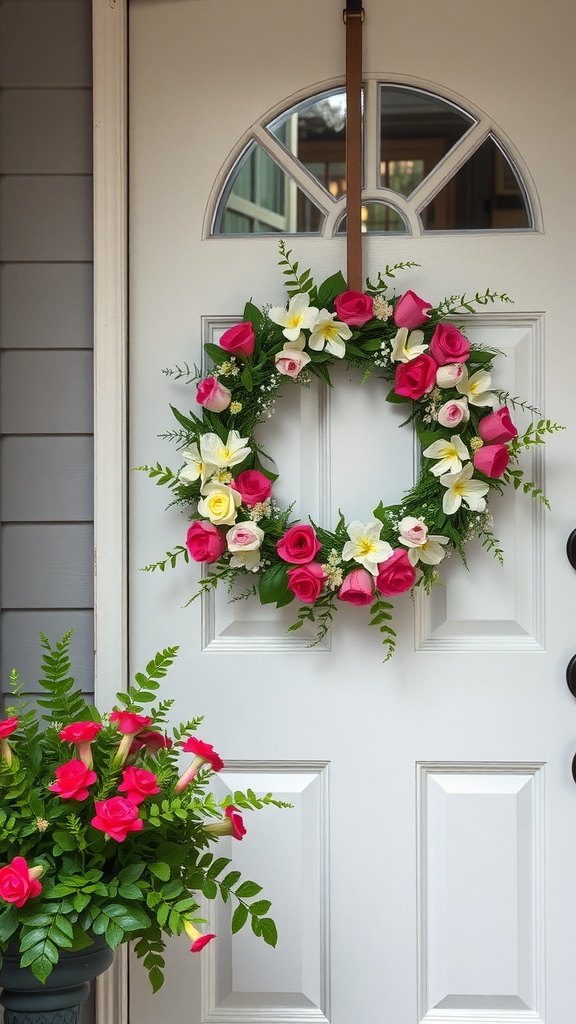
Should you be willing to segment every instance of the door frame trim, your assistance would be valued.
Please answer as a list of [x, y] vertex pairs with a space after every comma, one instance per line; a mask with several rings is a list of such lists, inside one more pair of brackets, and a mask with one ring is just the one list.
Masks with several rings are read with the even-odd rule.
[[[95, 703], [108, 710], [118, 689], [126, 689], [128, 656], [127, 617], [127, 120], [127, 0], [92, 0], [93, 76], [93, 157], [94, 363], [94, 577]], [[118, 950], [113, 966], [96, 982], [96, 1024], [128, 1024], [128, 958], [126, 945]]]

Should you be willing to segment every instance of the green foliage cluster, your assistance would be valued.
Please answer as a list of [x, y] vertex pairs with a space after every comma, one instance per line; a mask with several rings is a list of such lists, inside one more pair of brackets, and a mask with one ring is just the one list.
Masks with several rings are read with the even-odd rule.
[[[163, 983], [165, 937], [182, 933], [187, 925], [203, 926], [199, 898], [230, 900], [235, 907], [232, 918], [233, 932], [250, 920], [253, 933], [271, 945], [276, 945], [276, 926], [269, 915], [270, 901], [260, 898], [261, 886], [230, 868], [231, 858], [216, 856], [211, 849], [217, 838], [204, 828], [205, 823], [222, 821], [224, 808], [232, 803], [243, 811], [286, 805], [272, 796], [238, 792], [218, 804], [209, 787], [212, 771], [206, 762], [185, 789], [176, 793], [180, 744], [198, 728], [203, 718], [193, 718], [166, 732], [166, 721], [172, 700], [157, 701], [159, 686], [176, 656], [178, 648], [168, 648], [156, 654], [126, 692], [118, 693], [115, 709], [151, 719], [145, 731], [160, 732], [169, 743], [151, 754], [145, 744], [138, 750], [127, 749], [124, 763], [116, 756], [123, 738], [116, 723], [86, 703], [70, 672], [71, 631], [54, 645], [41, 633], [43, 678], [39, 680], [43, 695], [36, 701], [45, 711], [41, 720], [35, 707], [23, 697], [24, 684], [13, 671], [11, 679], [15, 703], [6, 712], [18, 720], [17, 729], [5, 739], [0, 762], [0, 867], [9, 865], [16, 856], [24, 858], [29, 868], [42, 868], [41, 893], [26, 900], [20, 908], [0, 896], [0, 953], [18, 941], [22, 967], [28, 967], [44, 983], [64, 950], [79, 950], [92, 944], [94, 936], [103, 936], [112, 950], [131, 939], [148, 972], [155, 992]], [[126, 766], [146, 769], [155, 774], [160, 792], [147, 797], [138, 809], [144, 826], [119, 841], [92, 826], [96, 803], [116, 794]], [[86, 799], [65, 799], [49, 789], [58, 767], [79, 756], [73, 744], [61, 740], [59, 732], [72, 723], [95, 721], [103, 726], [90, 746], [97, 778]]]
[[[233, 403], [219, 415], [202, 408], [184, 413], [171, 406], [179, 429], [163, 435], [182, 449], [201, 442], [203, 434], [214, 432], [225, 442], [231, 429], [246, 437], [251, 453], [242, 464], [231, 468], [233, 478], [246, 469], [256, 469], [273, 481], [278, 477], [256, 434], [257, 427], [269, 416], [282, 387], [307, 386], [314, 378], [332, 387], [330, 370], [339, 360], [327, 349], [304, 349], [311, 360], [294, 381], [280, 375], [275, 368], [275, 357], [287, 343], [280, 326], [250, 301], [245, 306], [242, 319], [251, 323], [257, 340], [253, 356], [238, 355], [231, 365], [230, 354], [217, 345], [204, 345], [206, 355], [213, 363], [212, 373], [232, 392]], [[440, 405], [462, 397], [455, 387], [437, 387], [415, 402], [394, 391], [396, 364], [392, 358], [393, 342], [398, 330], [392, 313], [399, 296], [389, 290], [397, 274], [415, 266], [414, 262], [388, 265], [374, 280], [367, 279], [365, 291], [388, 310], [354, 329], [346, 343], [345, 364], [358, 372], [361, 383], [373, 374], [383, 381], [383, 400], [406, 407], [405, 423], [413, 426], [422, 452], [435, 441], [447, 440], [457, 432], [471, 454], [483, 443], [478, 436], [479, 421], [492, 409], [470, 403], [468, 420], [456, 428], [442, 426], [437, 416]], [[504, 554], [491, 531], [488, 509], [478, 512], [463, 502], [456, 513], [447, 514], [443, 507], [445, 489], [433, 472], [434, 460], [422, 456], [419, 475], [413, 487], [387, 508], [380, 503], [371, 514], [382, 523], [381, 540], [398, 547], [398, 522], [409, 515], [426, 523], [429, 534], [448, 538], [447, 550], [454, 549], [466, 563], [465, 545], [474, 537], [501, 562]], [[295, 599], [288, 585], [290, 566], [279, 557], [275, 545], [294, 521], [291, 507], [282, 511], [274, 502], [257, 523], [265, 532], [257, 574], [230, 565], [230, 551], [226, 551], [201, 579], [195, 596], [221, 585], [245, 587], [245, 597], [256, 592], [261, 603], [283, 607]], [[475, 468], [473, 477], [499, 493], [509, 484], [548, 504], [538, 483], [525, 480], [519, 460], [522, 452], [543, 443], [546, 435], [563, 428], [544, 418], [527, 402], [493, 391], [502, 403], [535, 417], [509, 446], [510, 463], [501, 478], [488, 477]], [[314, 604], [301, 606], [291, 630], [297, 630], [309, 621], [315, 626], [317, 643], [331, 626], [338, 603], [338, 582], [358, 565], [341, 557], [348, 536], [343, 516], [334, 531], [314, 526], [323, 549], [317, 560], [324, 563], [333, 552], [342, 573], [334, 575]], [[316, 287], [310, 269], [302, 269], [282, 241], [279, 261], [289, 299], [304, 293], [310, 305], [334, 313], [336, 298], [346, 290], [346, 281], [338, 272]], [[452, 294], [430, 310], [420, 329], [428, 346], [438, 325], [447, 320], [463, 332], [461, 317], [478, 312], [494, 302], [511, 303], [509, 296], [487, 288], [472, 296]], [[180, 470], [157, 465], [139, 466], [159, 485], [169, 487], [174, 503], [195, 519], [202, 494], [201, 480], [191, 484], [180, 477]], [[390, 624], [390, 604], [378, 596], [370, 609], [370, 623], [378, 627], [389, 656], [394, 650], [395, 634]], [[472, 345], [466, 365], [470, 378], [477, 371], [491, 372], [500, 353], [491, 347]], [[157, 561], [145, 567], [145, 571], [164, 570], [191, 559], [185, 545], [179, 544]], [[419, 561], [416, 585], [429, 590], [440, 581], [436, 565]], [[196, 386], [203, 377], [199, 370], [186, 367], [167, 372]], [[238, 521], [255, 519], [250, 509], [241, 506]]]

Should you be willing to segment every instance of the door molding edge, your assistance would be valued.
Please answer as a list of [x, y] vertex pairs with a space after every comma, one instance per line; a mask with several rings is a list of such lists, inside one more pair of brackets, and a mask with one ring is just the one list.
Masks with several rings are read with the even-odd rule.
[[[127, 0], [92, 0], [93, 74], [93, 159], [94, 361], [94, 529], [95, 703], [109, 709], [117, 690], [126, 688], [127, 676]], [[113, 965], [96, 983], [96, 1024], [128, 1024], [128, 955], [125, 947], [118, 951]]]

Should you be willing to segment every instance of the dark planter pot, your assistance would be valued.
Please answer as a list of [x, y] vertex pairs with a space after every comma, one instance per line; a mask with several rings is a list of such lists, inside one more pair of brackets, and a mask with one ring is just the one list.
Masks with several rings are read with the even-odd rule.
[[3, 963], [0, 972], [0, 985], [4, 989], [0, 995], [0, 1003], [5, 1008], [4, 1017], [5, 1024], [78, 1024], [80, 1005], [90, 994], [90, 981], [105, 971], [113, 963], [114, 953], [101, 937], [95, 937], [94, 946], [78, 951], [60, 951], [60, 958], [44, 985], [37, 980], [28, 968], [20, 968], [20, 955], [15, 947], [10, 947], [3, 956]]

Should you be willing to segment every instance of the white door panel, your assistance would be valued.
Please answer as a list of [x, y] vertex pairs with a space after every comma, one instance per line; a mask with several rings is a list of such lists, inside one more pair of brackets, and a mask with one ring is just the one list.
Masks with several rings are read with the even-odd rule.
[[[565, 666], [576, 648], [576, 578], [565, 556], [565, 540], [575, 525], [573, 282], [574, 202], [568, 186], [576, 161], [571, 89], [574, 12], [568, 0], [516, 3], [488, 0], [480, 8], [446, 1], [367, 5], [364, 38], [366, 72], [426, 87], [492, 117], [535, 183], [544, 231], [365, 238], [365, 275], [402, 259], [422, 264], [397, 281], [434, 302], [450, 294], [494, 288], [512, 295], [516, 305], [477, 318], [469, 333], [508, 352], [498, 363], [499, 385], [544, 407], [548, 416], [569, 426], [546, 446], [545, 485], [553, 510], [544, 513], [521, 494], [492, 500], [496, 532], [505, 547], [504, 570], [487, 553], [470, 551], [469, 574], [453, 558], [441, 571], [447, 586], [428, 601], [397, 599], [394, 618], [399, 648], [386, 665], [378, 632], [356, 608], [339, 608], [334, 631], [317, 649], [284, 631], [294, 616], [225, 598], [183, 606], [197, 587], [197, 565], [151, 576], [138, 570], [184, 540], [187, 519], [175, 510], [163, 511], [167, 496], [140, 473], [131, 480], [131, 653], [135, 669], [160, 647], [178, 643], [182, 649], [169, 681], [177, 715], [205, 714], [203, 734], [230, 767], [218, 780], [219, 788], [275, 789], [295, 810], [262, 812], [247, 821], [249, 835], [231, 851], [248, 874], [265, 884], [281, 936], [275, 952], [247, 933], [230, 940], [225, 910], [207, 907], [218, 940], [194, 958], [185, 939], [171, 942], [166, 987], [152, 999], [140, 964], [132, 965], [131, 1019], [139, 1024], [176, 1017], [185, 1021], [386, 1024], [570, 1023], [575, 1019], [576, 791], [569, 769], [576, 744], [576, 706], [564, 683]], [[157, 436], [170, 426], [169, 403], [188, 409], [194, 392], [162, 376], [162, 366], [200, 362], [201, 346], [241, 312], [248, 297], [258, 305], [285, 301], [276, 238], [202, 238], [209, 202], [231, 153], [251, 126], [272, 111], [343, 79], [344, 37], [340, 6], [325, 0], [131, 0], [131, 466], [158, 461], [176, 467], [179, 457]], [[334, 524], [338, 509], [364, 520], [380, 499], [391, 501], [413, 482], [414, 446], [395, 409], [376, 404], [375, 387], [355, 388], [342, 367], [333, 392], [303, 390], [281, 401], [265, 435], [280, 470], [279, 499], [296, 500], [298, 513]], [[288, 245], [319, 282], [346, 264], [344, 240], [296, 237]], [[354, 423], [378, 433], [379, 460], [358, 458]]]

